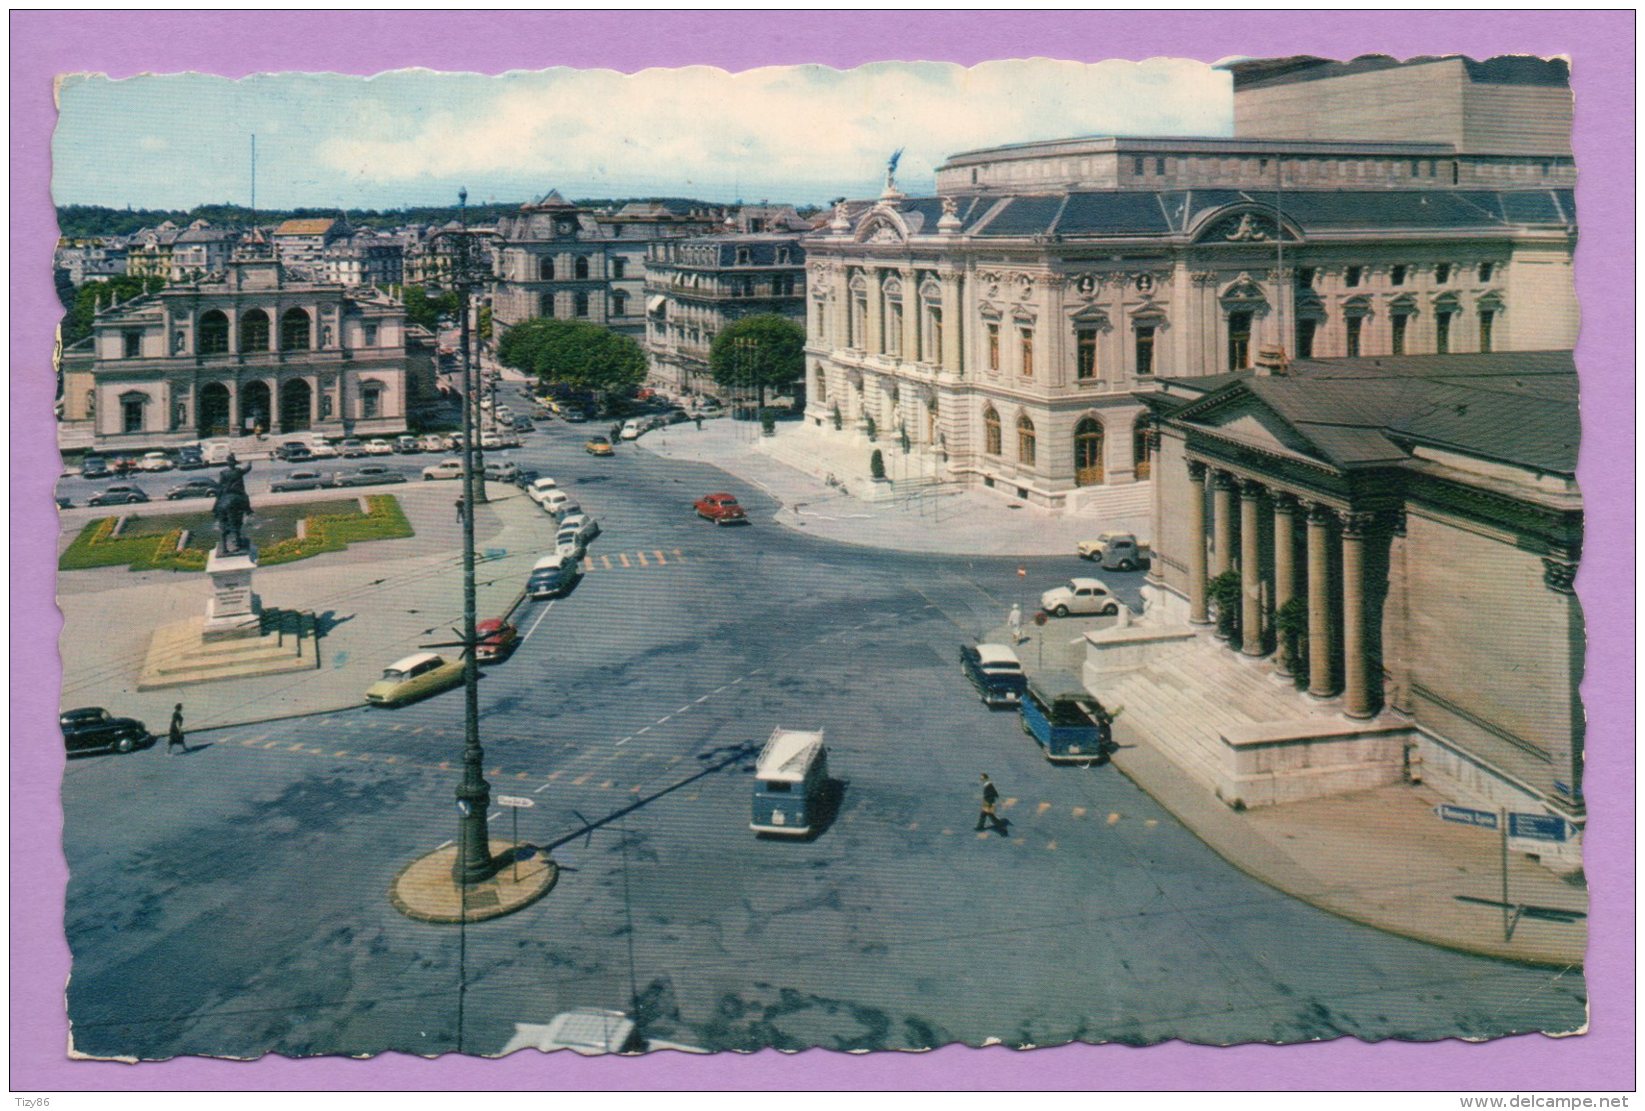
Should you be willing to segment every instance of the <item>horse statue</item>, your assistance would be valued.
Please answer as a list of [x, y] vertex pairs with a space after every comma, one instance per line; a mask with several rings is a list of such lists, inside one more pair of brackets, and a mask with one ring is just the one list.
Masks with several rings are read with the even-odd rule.
[[218, 493], [212, 510], [219, 536], [218, 555], [243, 554], [249, 546], [244, 530], [244, 518], [253, 512], [249, 497], [245, 488], [245, 476], [251, 469], [251, 463], [239, 464], [232, 452], [226, 459], [226, 466], [218, 476]]

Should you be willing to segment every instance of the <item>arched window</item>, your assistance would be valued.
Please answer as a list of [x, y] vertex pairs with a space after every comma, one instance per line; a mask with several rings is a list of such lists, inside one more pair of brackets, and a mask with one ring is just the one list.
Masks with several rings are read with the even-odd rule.
[[1097, 485], [1104, 481], [1104, 435], [1101, 423], [1093, 417], [1085, 417], [1076, 425], [1074, 441], [1075, 451], [1075, 478], [1077, 486]]
[[361, 383], [361, 419], [374, 419], [382, 416], [382, 400], [385, 388], [381, 382], [374, 380], [367, 380]]
[[145, 413], [149, 398], [146, 393], [132, 392], [121, 395], [120, 399], [122, 418], [121, 432], [127, 434], [140, 433], [144, 431]]
[[1151, 474], [1152, 439], [1149, 418], [1144, 414], [1138, 418], [1133, 428], [1133, 466], [1136, 479], [1140, 481], [1148, 479]]
[[575, 259], [574, 266], [574, 277], [579, 280], [586, 280], [589, 276], [589, 259], [585, 256], [580, 256]]
[[280, 341], [280, 350], [305, 350], [310, 347], [311, 323], [307, 312], [300, 308], [291, 308], [281, 318]]
[[538, 260], [538, 280], [543, 281], [553, 281], [555, 278], [555, 266], [553, 257], [543, 257]]
[[227, 353], [229, 346], [229, 325], [226, 315], [218, 310], [210, 310], [201, 316], [199, 321], [197, 350], [199, 355], [210, 355]]
[[555, 297], [554, 292], [545, 292], [539, 296], [539, 315], [544, 318], [552, 319], [556, 316]]
[[267, 313], [260, 309], [253, 309], [240, 318], [240, 338], [239, 347], [242, 352], [265, 351], [269, 350], [270, 330], [270, 322]]
[[589, 314], [589, 297], [587, 291], [578, 291], [574, 297], [574, 314], [578, 317], [587, 317]]
[[983, 418], [985, 437], [985, 453], [994, 456], [1003, 455], [1001, 422], [998, 414], [991, 405], [984, 409]]
[[1033, 466], [1036, 461], [1036, 444], [1035, 427], [1031, 420], [1025, 412], [1017, 419], [1018, 457], [1020, 463], [1026, 466]]

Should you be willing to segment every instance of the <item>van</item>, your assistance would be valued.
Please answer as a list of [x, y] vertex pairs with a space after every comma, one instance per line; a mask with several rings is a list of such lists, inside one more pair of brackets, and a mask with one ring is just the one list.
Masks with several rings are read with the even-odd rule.
[[755, 833], [805, 837], [811, 834], [816, 826], [825, 789], [828, 783], [827, 754], [823, 731], [792, 730], [779, 727], [773, 733], [760, 753], [756, 766], [750, 827]]
[[228, 441], [222, 440], [204, 441], [201, 446], [206, 462], [213, 465], [224, 463], [232, 452], [232, 446]]

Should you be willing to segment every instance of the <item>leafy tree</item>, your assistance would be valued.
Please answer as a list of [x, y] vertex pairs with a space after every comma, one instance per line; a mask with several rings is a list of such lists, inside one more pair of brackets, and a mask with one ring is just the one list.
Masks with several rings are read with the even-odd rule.
[[805, 333], [799, 324], [779, 314], [769, 313], [746, 317], [733, 323], [720, 332], [711, 345], [709, 359], [711, 376], [719, 385], [732, 388], [753, 386], [757, 391], [759, 409], [763, 410], [767, 390], [784, 391], [803, 377]]
[[627, 396], [645, 380], [647, 366], [644, 352], [633, 339], [588, 322], [535, 318], [510, 328], [498, 343], [497, 358], [506, 366], [534, 375], [546, 386], [552, 383], [611, 395]]
[[448, 315], [455, 317], [460, 310], [456, 292], [448, 290], [434, 297], [429, 296], [425, 287], [416, 284], [404, 286], [400, 297], [406, 309], [408, 321], [433, 331], [437, 329], [439, 317]]
[[84, 339], [91, 334], [97, 300], [108, 303], [112, 298], [123, 303], [143, 294], [157, 291], [166, 284], [163, 278], [155, 276], [145, 278], [126, 275], [121, 275], [106, 279], [89, 281], [80, 287], [62, 323], [62, 341], [65, 347]]

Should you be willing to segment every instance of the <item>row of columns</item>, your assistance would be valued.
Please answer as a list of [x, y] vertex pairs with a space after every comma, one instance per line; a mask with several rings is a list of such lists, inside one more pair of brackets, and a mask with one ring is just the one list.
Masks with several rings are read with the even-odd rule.
[[[885, 331], [887, 323], [885, 279], [894, 273], [901, 285], [901, 361], [913, 361], [920, 350], [920, 336], [925, 308], [917, 283], [918, 272], [912, 265], [892, 268], [868, 267], [861, 272], [865, 283], [865, 316], [860, 322], [864, 350], [873, 354], [886, 353]], [[938, 268], [937, 278], [941, 293], [939, 303], [942, 322], [940, 352], [928, 353], [923, 361], [939, 365], [949, 373], [960, 374], [963, 368], [961, 326], [961, 278], [958, 272]], [[829, 341], [836, 350], [851, 348], [851, 317], [856, 311], [855, 295], [850, 288], [850, 271], [842, 267], [836, 271]]]
[[[1249, 656], [1264, 656], [1264, 607], [1260, 543], [1265, 505], [1272, 513], [1274, 564], [1273, 612], [1277, 612], [1295, 597], [1297, 574], [1294, 557], [1296, 516], [1306, 516], [1309, 694], [1325, 699], [1338, 693], [1332, 666], [1332, 618], [1330, 568], [1330, 541], [1333, 528], [1340, 532], [1342, 599], [1340, 629], [1343, 651], [1342, 693], [1345, 713], [1354, 718], [1369, 718], [1377, 712], [1379, 701], [1371, 673], [1366, 606], [1366, 540], [1374, 514], [1338, 509], [1320, 501], [1308, 501], [1190, 459], [1188, 463], [1190, 483], [1188, 572], [1191, 622], [1209, 624], [1208, 589], [1209, 579], [1234, 569], [1234, 496], [1239, 495], [1240, 651]], [[1205, 485], [1211, 482], [1211, 536], [1214, 562], [1208, 569]], [[1282, 671], [1290, 671], [1291, 664], [1282, 637], [1278, 649]]]

